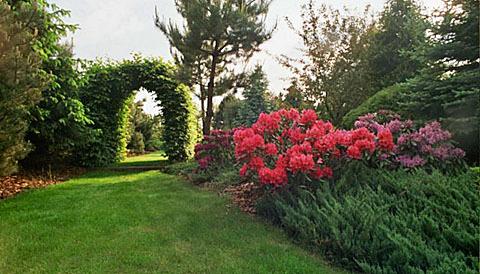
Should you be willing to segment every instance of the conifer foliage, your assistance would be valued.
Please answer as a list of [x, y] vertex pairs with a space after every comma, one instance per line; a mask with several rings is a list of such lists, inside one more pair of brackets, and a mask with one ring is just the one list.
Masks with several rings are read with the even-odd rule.
[[[476, 176], [471, 172], [463, 173], [457, 176], [448, 176], [436, 171], [430, 174], [420, 169], [412, 173], [402, 171], [388, 172], [384, 170], [369, 170], [359, 165], [344, 173], [342, 179], [333, 185], [325, 185], [316, 191], [299, 190], [294, 196], [285, 194], [274, 202], [274, 215], [286, 230], [297, 238], [330, 255], [334, 260], [352, 268], [367, 273], [478, 273], [478, 233], [480, 204], [478, 198], [478, 186], [475, 182]], [[264, 216], [269, 212], [263, 211]]]
[[183, 29], [172, 23], [162, 22], [157, 14], [155, 22], [156, 26], [165, 34], [169, 41], [176, 61], [187, 78], [191, 78], [189, 85], [199, 87], [202, 110], [204, 110], [204, 104], [206, 99], [206, 110], [203, 119], [203, 134], [209, 133], [213, 117], [213, 97], [227, 90], [223, 84], [229, 83], [226, 87], [235, 85], [237, 75], [233, 72], [232, 64], [247, 60], [251, 57], [253, 53], [258, 51], [261, 44], [270, 39], [272, 32], [266, 28], [265, 19], [269, 9], [270, 1], [264, 0], [245, 1], [241, 0], [221, 0], [215, 1], [193, 0], [180, 0], [175, 2], [178, 12], [184, 19]]
[[40, 58], [38, 54], [32, 47], [36, 34], [29, 27], [27, 19], [33, 7], [25, 3], [18, 5], [15, 11], [4, 1], [0, 1], [0, 8], [0, 120], [0, 176], [7, 175], [13, 172], [17, 169], [17, 161], [25, 157], [29, 150], [29, 144], [23, 139], [28, 128], [28, 119], [29, 109], [39, 101], [41, 93], [41, 88], [45, 83], [40, 70]]
[[268, 113], [271, 109], [270, 104], [267, 100], [267, 95], [268, 81], [266, 75], [263, 70], [261, 66], [256, 66], [254, 70], [249, 74], [247, 82], [249, 83], [243, 92], [244, 99], [239, 113], [238, 124], [245, 126], [250, 126], [255, 123], [261, 113]]

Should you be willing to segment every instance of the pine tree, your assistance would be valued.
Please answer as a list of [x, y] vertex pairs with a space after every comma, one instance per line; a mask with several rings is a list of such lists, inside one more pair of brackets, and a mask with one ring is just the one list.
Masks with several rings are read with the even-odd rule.
[[248, 84], [247, 88], [243, 91], [244, 100], [241, 107], [239, 115], [239, 123], [244, 126], [250, 126], [255, 123], [261, 113], [270, 111], [270, 106], [267, 100], [267, 95], [268, 81], [264, 72], [261, 66], [256, 66], [248, 78]]
[[441, 21], [432, 28], [432, 44], [419, 51], [417, 58], [425, 62], [427, 66], [418, 77], [407, 83], [407, 91], [402, 99], [404, 111], [418, 119], [423, 120], [441, 119], [448, 129], [453, 132], [455, 138], [466, 151], [470, 159], [478, 162], [479, 158], [480, 114], [480, 92], [479, 81], [480, 77], [479, 34], [479, 0], [450, 0], [445, 2], [447, 7], [439, 12]]
[[233, 83], [231, 77], [235, 78], [231, 65], [236, 62], [248, 60], [254, 52], [258, 51], [260, 45], [271, 37], [272, 31], [266, 29], [265, 18], [268, 12], [270, 1], [264, 0], [247, 1], [243, 0], [217, 0], [213, 1], [197, 0], [177, 0], [175, 3], [178, 11], [185, 21], [182, 29], [172, 23], [166, 23], [161, 21], [157, 14], [155, 24], [167, 37], [170, 43], [176, 62], [182, 67], [183, 77], [191, 78], [190, 84], [199, 87], [200, 93], [200, 99], [202, 103], [206, 100], [206, 109], [202, 108], [204, 113], [203, 122], [203, 134], [209, 133], [213, 116], [213, 97], [221, 95], [219, 91], [225, 91], [225, 88], [217, 89], [220, 83]]
[[427, 40], [426, 35], [426, 31], [429, 26], [426, 20], [421, 14], [419, 5], [413, 0], [389, 0], [385, 6], [376, 25], [376, 29], [371, 36], [370, 43], [368, 49], [368, 60], [372, 75], [373, 87], [375, 92], [392, 85], [413, 77], [422, 67], [423, 63], [412, 56], [413, 52], [425, 45]]
[[29, 145], [24, 139], [25, 133], [28, 127], [28, 119], [29, 109], [39, 101], [40, 97], [40, 90], [44, 83], [39, 70], [40, 64], [40, 58], [32, 48], [32, 43], [36, 37], [34, 32], [30, 31], [27, 18], [30, 16], [30, 10], [28, 5], [19, 5], [15, 11], [6, 3], [2, 1], [0, 5], [0, 119], [0, 176], [8, 175], [16, 171], [18, 160], [23, 158], [29, 152]]

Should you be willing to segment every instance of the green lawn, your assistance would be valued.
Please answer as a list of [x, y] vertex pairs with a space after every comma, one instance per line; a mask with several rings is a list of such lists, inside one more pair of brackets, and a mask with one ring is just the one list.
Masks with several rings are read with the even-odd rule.
[[157, 151], [157, 152], [131, 157], [130, 157], [126, 159], [120, 163], [112, 165], [112, 167], [120, 167], [139, 166], [143, 166], [147, 167], [154, 166], [161, 166], [165, 164], [167, 159], [162, 151]]
[[27, 192], [0, 202], [0, 273], [343, 273], [328, 266], [319, 258], [290, 243], [280, 231], [254, 218], [240, 212], [228, 203], [227, 199], [192, 186], [180, 178], [152, 171], [134, 173], [130, 172], [96, 171], [62, 184]]

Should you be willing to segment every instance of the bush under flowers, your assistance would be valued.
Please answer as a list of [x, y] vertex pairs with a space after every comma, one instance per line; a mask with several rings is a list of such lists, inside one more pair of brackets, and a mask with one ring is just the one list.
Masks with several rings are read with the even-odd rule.
[[301, 114], [295, 109], [287, 110], [283, 109], [269, 114], [262, 113], [255, 124], [250, 128], [236, 130], [234, 134], [235, 152], [236, 159], [243, 165], [240, 171], [240, 175], [257, 177], [260, 183], [266, 185], [279, 186], [287, 184], [292, 177], [301, 178], [309, 181], [332, 177], [335, 169], [343, 162], [351, 160], [372, 159], [377, 156], [390, 154], [394, 148], [393, 136], [389, 129], [380, 130], [375, 133], [365, 127], [358, 128], [353, 130], [336, 130], [330, 122], [319, 120], [314, 110], [304, 110]]
[[199, 166], [200, 171], [206, 171], [214, 169], [216, 170], [230, 166], [234, 164], [233, 143], [233, 130], [212, 130], [209, 135], [204, 135], [202, 142], [195, 146], [195, 159]]
[[426, 167], [433, 167], [440, 168], [444, 170], [456, 165], [458, 166], [462, 165], [465, 152], [461, 149], [454, 146], [451, 140], [452, 136], [450, 132], [442, 129], [440, 123], [436, 121], [431, 122], [418, 129], [415, 129], [413, 120], [402, 120], [399, 115], [388, 111], [380, 111], [377, 113], [370, 113], [360, 117], [355, 123], [355, 128], [367, 128], [374, 132], [385, 132], [386, 129], [392, 134], [396, 143], [394, 150], [394, 154], [389, 155], [392, 161], [398, 165], [405, 168]]

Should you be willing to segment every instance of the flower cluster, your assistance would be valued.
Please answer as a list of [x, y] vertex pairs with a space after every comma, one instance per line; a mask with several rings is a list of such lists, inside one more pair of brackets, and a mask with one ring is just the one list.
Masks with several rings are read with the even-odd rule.
[[277, 186], [289, 183], [289, 178], [297, 176], [304, 176], [312, 180], [332, 177], [334, 162], [347, 159], [357, 160], [377, 154], [390, 153], [394, 147], [393, 136], [389, 129], [384, 128], [376, 134], [370, 130], [364, 127], [349, 131], [335, 129], [330, 122], [319, 120], [314, 110], [304, 110], [301, 114], [295, 109], [287, 110], [283, 109], [269, 114], [262, 113], [256, 123], [250, 128], [238, 130], [234, 133], [235, 157], [243, 165], [239, 173], [243, 176], [252, 176], [256, 178], [263, 184]]
[[405, 168], [412, 168], [426, 166], [428, 165], [438, 167], [445, 164], [460, 163], [465, 155], [464, 151], [454, 146], [451, 141], [451, 133], [442, 129], [440, 123], [436, 121], [427, 124], [417, 130], [415, 129], [413, 121], [409, 120], [402, 120], [400, 115], [385, 111], [377, 113], [372, 113], [359, 117], [355, 123], [355, 127], [360, 128], [367, 128], [375, 132], [379, 132], [378, 136], [389, 133], [382, 133], [386, 129], [393, 135], [393, 139], [396, 140], [396, 144], [382, 144], [382, 146], [392, 146], [394, 154], [391, 155], [393, 162]]
[[201, 143], [195, 146], [195, 158], [198, 163], [201, 170], [206, 170], [210, 168], [217, 168], [225, 166], [233, 163], [233, 132], [235, 131], [212, 130], [209, 135], [204, 135], [203, 139]]

